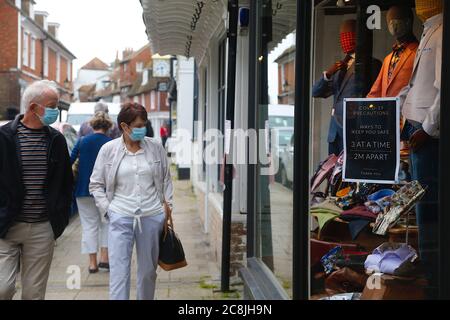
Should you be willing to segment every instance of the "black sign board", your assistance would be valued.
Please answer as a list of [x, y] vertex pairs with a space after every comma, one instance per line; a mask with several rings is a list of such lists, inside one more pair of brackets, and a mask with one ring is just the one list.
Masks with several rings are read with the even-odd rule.
[[343, 127], [344, 139], [344, 157], [343, 180], [349, 182], [384, 183], [389, 184], [398, 183], [398, 177], [400, 161], [400, 102], [398, 98], [353, 98], [344, 100], [344, 123]]

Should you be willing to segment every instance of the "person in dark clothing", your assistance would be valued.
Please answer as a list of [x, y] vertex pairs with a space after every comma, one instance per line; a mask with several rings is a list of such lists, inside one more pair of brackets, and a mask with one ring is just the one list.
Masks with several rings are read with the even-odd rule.
[[73, 179], [67, 145], [63, 135], [49, 126], [57, 120], [59, 113], [58, 108], [59, 94], [55, 83], [47, 80], [33, 82], [24, 92], [21, 103], [25, 113], [0, 128], [0, 300], [12, 299], [16, 291], [15, 286], [20, 265], [22, 290], [22, 299], [44, 299], [54, 247], [55, 241], [61, 235], [68, 224], [72, 201]]
[[[80, 129], [78, 133], [78, 138], [80, 138], [88, 135], [93, 133], [94, 131], [92, 127], [90, 125], [90, 121], [85, 121], [80, 127]], [[112, 139], [116, 139], [116, 138], [120, 137], [121, 134], [119, 129], [115, 123], [113, 121], [113, 124], [111, 128], [106, 132], [106, 135]], [[102, 102], [97, 102], [94, 108], [94, 115], [98, 112], [104, 112], [109, 115], [109, 109], [107, 104]]]

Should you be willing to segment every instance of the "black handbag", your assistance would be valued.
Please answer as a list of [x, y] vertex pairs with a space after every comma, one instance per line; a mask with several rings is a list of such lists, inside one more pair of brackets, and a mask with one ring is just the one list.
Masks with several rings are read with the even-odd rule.
[[161, 268], [166, 271], [170, 271], [187, 266], [187, 264], [182, 244], [178, 236], [174, 230], [171, 212], [166, 202], [164, 204], [166, 215], [166, 220], [164, 230], [161, 235], [160, 239], [159, 248], [159, 261], [158, 263]]

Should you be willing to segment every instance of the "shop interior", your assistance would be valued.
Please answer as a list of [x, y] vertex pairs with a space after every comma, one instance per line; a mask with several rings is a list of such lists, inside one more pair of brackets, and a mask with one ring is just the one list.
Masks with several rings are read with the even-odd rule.
[[[311, 98], [310, 174], [311, 179], [310, 226], [310, 299], [348, 300], [393, 299], [426, 299], [427, 289], [430, 285], [424, 274], [419, 253], [418, 237], [419, 231], [416, 221], [414, 206], [427, 191], [426, 187], [411, 181], [410, 166], [407, 146], [402, 144], [399, 184], [350, 183], [342, 180], [342, 159], [341, 155], [329, 156], [328, 133], [333, 105], [333, 96], [326, 98]], [[381, 62], [392, 52], [395, 39], [387, 29], [386, 14], [389, 8], [394, 5], [409, 6], [414, 16], [413, 33], [419, 41], [422, 33], [422, 22], [416, 15], [413, 1], [343, 1], [329, 0], [316, 2], [313, 14], [312, 72], [311, 87], [322, 77], [324, 72], [331, 64], [344, 58], [340, 43], [339, 30], [342, 22], [349, 19], [355, 19], [357, 24], [356, 47], [356, 55], [371, 56]], [[361, 26], [363, 11], [370, 5], [377, 5], [381, 10], [381, 27], [370, 30]], [[367, 81], [357, 96], [365, 98], [372, 86], [369, 75], [365, 74], [358, 78]], [[390, 251], [393, 257], [391, 261], [380, 262], [380, 256]], [[370, 69], [363, 66], [357, 66], [355, 73]], [[371, 59], [359, 59], [358, 63], [366, 63]], [[395, 255], [401, 250], [405, 251], [403, 256]]]

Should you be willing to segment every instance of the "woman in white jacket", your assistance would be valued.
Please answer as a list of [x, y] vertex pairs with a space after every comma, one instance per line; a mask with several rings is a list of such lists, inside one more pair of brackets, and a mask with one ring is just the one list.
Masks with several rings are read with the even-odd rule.
[[130, 293], [130, 278], [131, 260], [134, 243], [136, 241], [137, 261], [137, 300], [150, 300], [154, 298], [159, 249], [159, 239], [165, 223], [164, 202], [168, 205], [170, 211], [172, 207], [173, 188], [166, 153], [161, 144], [153, 139], [145, 136], [146, 132], [147, 112], [142, 105], [135, 103], [126, 103], [122, 107], [117, 119], [119, 128], [123, 132], [122, 136], [104, 145], [99, 152], [90, 181], [90, 190], [102, 215], [109, 220], [109, 231], [108, 235], [110, 267], [110, 300], [128, 300]]

